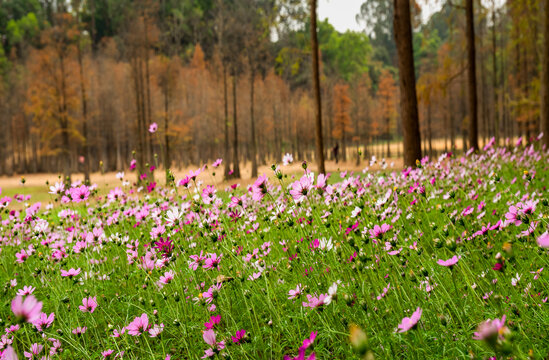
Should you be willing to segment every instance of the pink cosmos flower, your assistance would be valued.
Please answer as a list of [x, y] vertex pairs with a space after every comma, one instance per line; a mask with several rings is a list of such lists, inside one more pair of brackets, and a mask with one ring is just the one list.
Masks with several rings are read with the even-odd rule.
[[212, 165], [213, 168], [216, 168], [220, 166], [222, 162], [222, 159], [220, 158], [216, 160], [215, 160]]
[[543, 248], [549, 248], [549, 233], [547, 232], [546, 232], [541, 235], [540, 236], [537, 240], [538, 245]]
[[87, 329], [87, 327], [78, 327], [72, 330], [73, 335], [74, 334], [77, 335], [81, 335], [85, 333], [86, 333]]
[[43, 349], [43, 345], [41, 345], [39, 344], [35, 343], [31, 345], [30, 352], [24, 352], [24, 356], [29, 359], [33, 359], [35, 355], [38, 355]]
[[509, 329], [505, 325], [506, 316], [504, 314], [501, 319], [495, 319], [493, 320], [489, 319], [479, 325], [477, 333], [475, 331], [473, 338], [477, 340], [484, 340], [493, 339], [497, 337], [503, 341], [505, 334], [509, 333]]
[[300, 296], [302, 292], [303, 288], [301, 284], [298, 284], [295, 290], [289, 290], [289, 295], [288, 299], [292, 300]]
[[82, 312], [86, 312], [93, 313], [98, 305], [97, 302], [96, 296], [93, 297], [85, 298], [84, 297], [82, 301], [83, 305], [80, 305], [79, 308]]
[[439, 259], [437, 262], [439, 265], [447, 267], [452, 267], [456, 264], [457, 264], [461, 256], [456, 256], [454, 255], [453, 257], [447, 260], [445, 260]]
[[61, 276], [63, 277], [67, 277], [71, 278], [80, 274], [81, 270], [80, 268], [76, 269], [72, 268], [67, 271], [63, 270], [61, 270]]
[[163, 276], [160, 276], [159, 280], [157, 284], [160, 288], [163, 288], [164, 285], [168, 284], [175, 278], [175, 274], [172, 269], [169, 271], [165, 272]]
[[16, 317], [20, 318], [26, 322], [31, 323], [37, 319], [40, 316], [42, 307], [42, 302], [39, 302], [33, 295], [29, 295], [23, 300], [23, 296], [17, 296], [12, 300], [11, 307], [13, 313]]
[[232, 339], [233, 343], [238, 344], [244, 339], [246, 333], [247, 332], [243, 329], [236, 331], [235, 336], [231, 336], [231, 341]]
[[162, 323], [158, 325], [158, 324], [153, 325], [152, 328], [150, 328], [148, 332], [150, 337], [156, 337], [162, 333], [164, 329], [164, 324]]
[[107, 358], [108, 357], [114, 353], [114, 350], [110, 349], [107, 350], [102, 352], [101, 351], [101, 356], [102, 354], [103, 358]]
[[212, 330], [211, 329], [203, 332], [203, 338], [206, 343], [207, 344], [211, 346], [211, 348], [206, 350], [205, 355], [201, 358], [207, 358], [215, 355], [215, 353], [225, 348], [225, 343], [224, 341], [218, 342], [216, 340], [216, 333]]
[[208, 330], [212, 329], [216, 326], [215, 325], [219, 324], [221, 320], [221, 316], [219, 315], [215, 316], [211, 316], [209, 322], [204, 323], [205, 328]]
[[52, 325], [55, 318], [55, 314], [53, 313], [52, 313], [48, 316], [47, 314], [42, 312], [39, 317], [32, 322], [33, 324], [39, 332], [42, 332], [45, 328], [49, 328]]
[[307, 297], [308, 302], [302, 302], [303, 307], [307, 307], [314, 308], [320, 307], [326, 304], [327, 304], [327, 299], [331, 299], [328, 294], [320, 294], [318, 297], [314, 296], [308, 294]]
[[158, 130], [158, 126], [156, 122], [152, 122], [154, 123], [151, 123], [148, 130], [150, 133], [154, 133]]
[[218, 255], [214, 253], [210, 253], [212, 254], [209, 254], [209, 258], [206, 258], [203, 267], [205, 269], [209, 269], [218, 268], [219, 265], [222, 257], [224, 255], [220, 254], [218, 257]]
[[372, 239], [376, 239], [376, 238], [380, 239], [384, 236], [382, 235], [392, 229], [392, 226], [387, 224], [382, 224], [381, 226], [377, 225], [374, 226], [374, 228], [369, 230], [370, 234], [370, 236]]
[[0, 359], [5, 360], [18, 360], [18, 358], [12, 346], [10, 345], [8, 345], [6, 349], [2, 352], [1, 353]]
[[405, 332], [411, 329], [415, 328], [415, 327], [420, 319], [422, 314], [422, 310], [419, 306], [414, 312], [411, 317], [407, 317], [403, 318], [401, 322], [398, 326], [398, 332], [401, 333]]
[[293, 198], [296, 203], [299, 203], [306, 199], [307, 195], [312, 187], [312, 183], [310, 177], [306, 175], [303, 175], [300, 180], [294, 182], [290, 191], [290, 194]]
[[31, 286], [24, 286], [23, 289], [20, 289], [17, 291], [17, 295], [22, 296], [24, 296], [32, 294], [34, 292], [35, 288]]
[[90, 195], [90, 193], [89, 189], [86, 185], [82, 185], [79, 187], [74, 187], [69, 190], [71, 198], [73, 202], [78, 203], [82, 201], [86, 201]]
[[144, 332], [148, 331], [150, 327], [149, 324], [149, 320], [147, 314], [143, 313], [140, 317], [136, 317], [126, 328], [129, 334], [133, 336], [138, 336], [142, 334]]

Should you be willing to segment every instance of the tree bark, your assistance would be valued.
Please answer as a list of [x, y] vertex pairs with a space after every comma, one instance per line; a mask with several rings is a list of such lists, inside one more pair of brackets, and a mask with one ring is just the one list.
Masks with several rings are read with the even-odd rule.
[[469, 117], [469, 147], [478, 150], [478, 113], [477, 109], [478, 105], [476, 77], [475, 43], [474, 20], [473, 0], [466, 0], [466, 32], [467, 46], [468, 68], [468, 83]]
[[322, 125], [322, 116], [320, 83], [319, 68], [319, 51], [317, 35], [317, 17], [316, 13], [317, 7], [317, 0], [310, 0], [311, 36], [312, 65], [313, 69], [313, 84], [315, 103], [315, 123], [316, 127], [315, 131], [316, 147], [316, 159], [319, 173], [324, 174], [326, 173], [325, 167]]
[[421, 142], [417, 104], [416, 84], [412, 42], [412, 34], [410, 12], [410, 0], [394, 0], [394, 17], [393, 21], [395, 38], [397, 48], [400, 79], [401, 109], [403, 129], [404, 163], [405, 166], [416, 166], [416, 160], [421, 159]]
[[542, 72], [542, 97], [541, 102], [542, 106], [541, 113], [541, 130], [544, 134], [543, 141], [547, 148], [549, 148], [549, 1], [545, 1], [544, 17], [544, 44], [543, 49]]
[[496, 143], [496, 147], [499, 146], [500, 141], [499, 124], [499, 115], [498, 92], [498, 85], [497, 68], [496, 53], [497, 49], [496, 36], [496, 22], [495, 11], [496, 13], [495, 4], [495, 0], [493, 0], [492, 15], [492, 52], [493, 84], [494, 118], [494, 130]]
[[250, 119], [251, 141], [251, 175], [252, 179], [257, 177], [258, 173], [257, 154], [257, 147], [255, 131], [254, 106], [254, 89], [255, 73], [252, 68], [250, 75]]
[[234, 131], [233, 138], [233, 176], [238, 179], [240, 176], [239, 160], [238, 151], [238, 139], [237, 116], [237, 77], [236, 72], [233, 76], [232, 90], [233, 94], [233, 127]]
[[223, 64], [223, 85], [224, 107], [224, 155], [225, 159], [224, 170], [224, 176], [226, 180], [231, 176], [229, 175], [230, 169], [230, 160], [229, 127], [228, 99], [227, 73], [227, 69], [225, 64]]

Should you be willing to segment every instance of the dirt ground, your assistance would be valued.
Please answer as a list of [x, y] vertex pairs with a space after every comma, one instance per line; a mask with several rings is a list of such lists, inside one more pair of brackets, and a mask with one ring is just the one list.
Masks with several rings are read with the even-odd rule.
[[[51, 185], [60, 180], [59, 174], [51, 173], [40, 173], [21, 176], [6, 177], [4, 176], [0, 177], [0, 188], [4, 194], [9, 190], [9, 192], [32, 193], [40, 190], [46, 192], [50, 190], [46, 185], [47, 180]], [[233, 183], [239, 183], [242, 185], [247, 185], [253, 182], [251, 178], [251, 167], [249, 163], [241, 164], [241, 179], [235, 179], [227, 181], [222, 180], [223, 168], [214, 169], [209, 166], [207, 170], [199, 175], [198, 179], [202, 181], [206, 184], [215, 185], [222, 188]], [[355, 161], [341, 162], [337, 164], [333, 161], [327, 161], [326, 166], [327, 172], [336, 173], [342, 171], [362, 171], [366, 166], [373, 170], [381, 169], [379, 164], [369, 167], [369, 161], [364, 160], [357, 166]], [[116, 178], [116, 172], [109, 172], [107, 173], [93, 173], [90, 175], [91, 183], [95, 183], [101, 188], [112, 188], [117, 186], [122, 182]], [[301, 162], [295, 162], [287, 166], [281, 166], [282, 172], [290, 175], [299, 174], [303, 171], [301, 166]], [[191, 170], [197, 170], [196, 166], [174, 171], [176, 180], [182, 179]], [[270, 178], [274, 174], [270, 166], [265, 165], [258, 168], [258, 174], [265, 174]], [[163, 170], [156, 170], [155, 175], [156, 182], [164, 183], [164, 174]], [[134, 182], [136, 178], [136, 172], [126, 171], [124, 179]], [[394, 168], [402, 168], [402, 159], [389, 159], [388, 164], [394, 163]], [[79, 173], [72, 176], [72, 181], [80, 180], [84, 179], [83, 174]], [[308, 163], [309, 169], [316, 173], [316, 164]], [[25, 184], [20, 183], [23, 177], [25, 180]]]

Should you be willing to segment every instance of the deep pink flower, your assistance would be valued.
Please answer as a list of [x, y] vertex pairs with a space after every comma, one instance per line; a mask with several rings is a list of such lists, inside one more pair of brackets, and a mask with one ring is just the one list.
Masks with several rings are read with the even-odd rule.
[[221, 316], [219, 315], [215, 315], [217, 316], [211, 316], [209, 322], [204, 323], [204, 327], [205, 326], [207, 330], [213, 329], [215, 326], [215, 325], [219, 324], [221, 320]]
[[243, 329], [236, 331], [235, 336], [231, 336], [231, 341], [232, 339], [233, 343], [238, 344], [244, 339], [246, 333], [247, 332]]

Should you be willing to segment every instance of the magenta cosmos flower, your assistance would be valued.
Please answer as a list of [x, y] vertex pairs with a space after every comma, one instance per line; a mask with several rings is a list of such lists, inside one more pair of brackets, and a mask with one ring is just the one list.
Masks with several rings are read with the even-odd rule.
[[381, 226], [377, 225], [374, 226], [374, 228], [369, 230], [370, 234], [370, 237], [373, 239], [378, 238], [380, 239], [384, 236], [382, 235], [392, 229], [392, 226], [387, 224], [382, 224]]
[[538, 245], [543, 248], [549, 248], [549, 233], [547, 232], [546, 232], [542, 234], [537, 240]]
[[138, 336], [142, 334], [144, 332], [148, 331], [150, 327], [149, 324], [149, 320], [147, 314], [143, 313], [140, 317], [136, 317], [126, 328], [129, 334], [133, 336]]
[[407, 317], [403, 318], [401, 322], [398, 326], [398, 332], [401, 333], [405, 332], [416, 327], [417, 324], [421, 317], [422, 313], [422, 310], [419, 306], [414, 312], [411, 317]]
[[98, 306], [96, 297], [95, 296], [93, 297], [85, 298], [84, 297], [82, 301], [83, 305], [80, 305], [79, 308], [82, 312], [86, 312], [93, 313], [97, 306]]
[[154, 133], [158, 130], [158, 126], [156, 122], [154, 122], [150, 124], [149, 129], [148, 129], [150, 133]]
[[23, 300], [23, 296], [16, 296], [13, 300], [11, 304], [11, 308], [14, 315], [19, 318], [26, 322], [31, 323], [39, 318], [41, 313], [42, 307], [43, 304], [36, 299], [33, 295], [29, 295]]
[[447, 267], [452, 267], [456, 264], [457, 264], [461, 256], [453, 256], [453, 257], [447, 260], [438, 259], [437, 264]]

